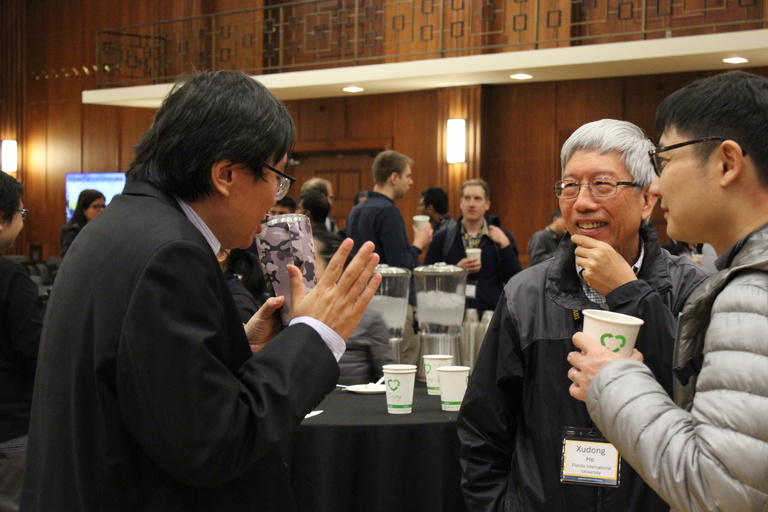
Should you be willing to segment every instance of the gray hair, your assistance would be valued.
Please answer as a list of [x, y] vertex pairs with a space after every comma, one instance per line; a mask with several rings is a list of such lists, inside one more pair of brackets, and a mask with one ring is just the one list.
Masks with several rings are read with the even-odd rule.
[[582, 125], [567, 140], [564, 144], [561, 151], [561, 173], [564, 173], [566, 165], [576, 151], [583, 150], [591, 150], [603, 154], [615, 151], [620, 153], [625, 166], [632, 176], [634, 181], [645, 187], [649, 187], [655, 176], [648, 152], [656, 147], [648, 138], [640, 128], [630, 122], [611, 119], [603, 119]]

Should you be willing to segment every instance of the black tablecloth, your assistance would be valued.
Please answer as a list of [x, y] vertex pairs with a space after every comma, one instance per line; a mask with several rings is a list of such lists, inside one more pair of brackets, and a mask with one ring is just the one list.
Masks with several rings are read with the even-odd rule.
[[305, 420], [291, 437], [286, 456], [298, 509], [302, 512], [409, 512], [449, 512], [466, 510], [461, 494], [456, 425], [457, 412], [441, 411], [440, 396], [428, 395], [424, 384], [417, 384], [414, 394], [414, 406], [411, 414], [395, 415], [387, 413], [385, 394], [362, 395], [340, 390], [332, 392], [316, 409], [325, 412]]

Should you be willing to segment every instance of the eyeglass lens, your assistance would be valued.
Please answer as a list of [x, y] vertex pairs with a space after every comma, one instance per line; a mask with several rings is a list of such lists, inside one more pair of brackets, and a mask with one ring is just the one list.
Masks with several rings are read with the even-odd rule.
[[632, 184], [632, 182], [619, 182], [611, 178], [594, 178], [585, 184], [580, 183], [574, 180], [567, 180], [559, 181], [555, 187], [556, 196], [559, 198], [570, 199], [577, 198], [582, 186], [587, 186], [591, 194], [595, 197], [607, 197], [615, 194], [619, 185], [623, 185]]

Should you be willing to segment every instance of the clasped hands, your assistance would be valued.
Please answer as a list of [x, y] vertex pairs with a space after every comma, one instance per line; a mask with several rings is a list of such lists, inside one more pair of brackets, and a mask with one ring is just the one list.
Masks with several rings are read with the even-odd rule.
[[[352, 239], [346, 239], [342, 243], [315, 287], [306, 296], [301, 271], [295, 266], [289, 265], [291, 300], [291, 318], [306, 316], [314, 318], [324, 323], [346, 340], [353, 332], [381, 282], [381, 274], [374, 274], [374, 270], [379, 261], [372, 242], [365, 242], [345, 270], [345, 263], [354, 246]], [[245, 331], [254, 354], [263, 348], [282, 328], [276, 311], [284, 304], [285, 296], [271, 298], [255, 313], [245, 326]]]

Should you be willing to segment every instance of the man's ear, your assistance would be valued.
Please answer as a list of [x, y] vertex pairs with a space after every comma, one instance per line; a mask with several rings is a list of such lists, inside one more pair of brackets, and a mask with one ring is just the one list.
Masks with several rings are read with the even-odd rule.
[[392, 172], [389, 177], [388, 181], [390, 185], [394, 186], [395, 185], [397, 180], [400, 176], [397, 172]]
[[721, 167], [720, 186], [726, 187], [732, 184], [741, 177], [745, 167], [745, 158], [741, 146], [737, 143], [730, 140], [723, 141], [715, 154], [721, 161], [717, 163]]
[[211, 182], [214, 190], [225, 197], [229, 197], [234, 183], [234, 167], [236, 166], [227, 160], [215, 162], [211, 168]]
[[651, 193], [649, 188], [645, 188], [641, 193], [644, 201], [641, 216], [642, 220], [648, 219], [651, 215], [658, 199], [658, 196]]

